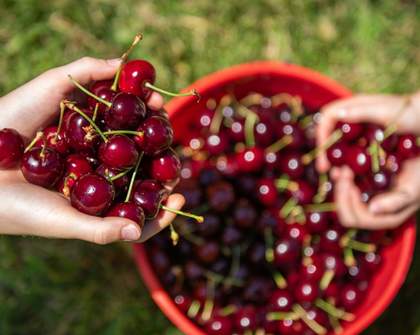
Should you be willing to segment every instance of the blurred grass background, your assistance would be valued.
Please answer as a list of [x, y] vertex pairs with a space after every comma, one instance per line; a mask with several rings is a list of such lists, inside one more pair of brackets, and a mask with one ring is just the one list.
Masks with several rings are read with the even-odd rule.
[[[107, 0], [77, 1], [73, 0], [0, 0], [0, 96], [47, 69], [86, 55], [106, 58], [118, 56], [130, 42], [135, 32], [142, 31], [146, 36], [132, 56], [151, 60], [157, 68], [159, 85], [175, 90], [184, 87], [196, 79], [215, 70], [235, 64], [257, 59], [276, 59], [311, 67], [334, 78], [355, 91], [368, 92], [409, 92], [420, 88], [420, 2], [407, 0], [347, 1], [211, 0], [157, 1]], [[0, 237], [0, 334], [71, 334], [75, 335], [90, 334], [179, 334], [153, 304], [131, 261], [129, 245], [117, 245], [101, 247], [74, 241], [53, 241], [34, 238]], [[384, 314], [365, 334], [420, 334], [420, 259], [415, 257], [409, 276], [398, 297]]]

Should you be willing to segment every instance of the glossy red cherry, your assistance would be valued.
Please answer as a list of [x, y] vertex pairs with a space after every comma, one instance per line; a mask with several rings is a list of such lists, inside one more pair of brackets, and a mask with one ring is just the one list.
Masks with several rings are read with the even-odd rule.
[[267, 122], [266, 122], [262, 120], [256, 124], [254, 128], [254, 134], [256, 143], [260, 146], [265, 147], [273, 143], [274, 136], [274, 132], [271, 125]]
[[122, 135], [114, 135], [109, 137], [107, 142], [100, 143], [99, 152], [99, 157], [102, 163], [110, 167], [118, 169], [126, 169], [134, 166], [138, 159], [139, 155], [135, 144], [133, 140], [126, 136]]
[[237, 158], [239, 170], [243, 172], [254, 172], [259, 171], [262, 167], [264, 163], [264, 151], [260, 148], [254, 147], [252, 148], [248, 148], [241, 151], [237, 154]]
[[290, 152], [281, 156], [279, 167], [280, 171], [288, 175], [289, 177], [293, 179], [297, 179], [299, 178], [303, 175], [305, 170], [303, 165], [301, 161], [301, 156], [299, 153], [295, 152]]
[[143, 99], [147, 99], [151, 95], [151, 90], [144, 85], [148, 83], [154, 84], [156, 75], [155, 70], [152, 64], [145, 60], [133, 60], [128, 62], [123, 66], [121, 71], [118, 85], [120, 90], [124, 92], [133, 94]]
[[208, 153], [212, 155], [219, 155], [225, 152], [227, 149], [229, 145], [229, 140], [227, 134], [223, 132], [221, 132], [217, 134], [210, 134], [206, 137], [204, 146]]
[[367, 252], [369, 253], [364, 253], [360, 256], [359, 261], [360, 263], [363, 267], [365, 269], [370, 273], [374, 273], [380, 266], [382, 261], [382, 257], [378, 254], [373, 252]]
[[132, 202], [121, 202], [123, 203], [118, 203], [112, 206], [110, 210], [106, 214], [107, 217], [117, 217], [126, 218], [131, 220], [138, 224], [142, 229], [144, 225], [145, 217], [143, 210], [138, 206]]
[[43, 136], [36, 142], [35, 146], [41, 146], [46, 145], [46, 146], [55, 150], [61, 154], [65, 154], [68, 152], [69, 148], [65, 134], [63, 128], [57, 136], [58, 126], [50, 126], [43, 130]]
[[149, 169], [150, 177], [164, 183], [167, 182], [172, 182], [178, 179], [180, 174], [181, 166], [180, 160], [176, 154], [170, 150], [168, 150], [155, 156], [153, 156], [150, 162], [150, 167]]
[[351, 311], [357, 307], [362, 301], [363, 296], [360, 291], [355, 285], [349, 283], [345, 285], [344, 285], [340, 291], [339, 293], [338, 302], [339, 306], [343, 307], [346, 311]]
[[399, 138], [397, 146], [397, 151], [400, 156], [401, 157], [406, 159], [415, 157], [418, 153], [418, 148], [416, 142], [416, 137], [413, 135], [401, 135]]
[[234, 326], [237, 331], [242, 332], [246, 331], [247, 330], [255, 330], [257, 326], [257, 315], [254, 307], [252, 306], [244, 306], [244, 307], [240, 309], [235, 313], [234, 318]]
[[317, 254], [314, 261], [316, 263], [321, 262], [324, 266], [325, 270], [333, 270], [336, 278], [339, 278], [345, 275], [347, 271], [347, 267], [344, 263], [343, 258], [341, 255], [341, 251], [339, 254], [335, 253], [325, 252], [327, 253]]
[[79, 154], [70, 154], [65, 161], [65, 172], [64, 177], [59, 185], [59, 191], [67, 197], [71, 196], [70, 195], [70, 191], [74, 184], [77, 179], [86, 174], [92, 172], [92, 167], [90, 163], [87, 158]]
[[174, 302], [177, 307], [183, 312], [186, 313], [190, 307], [191, 305], [191, 300], [186, 294], [180, 293], [174, 297]]
[[146, 107], [143, 101], [136, 96], [132, 94], [124, 93], [119, 93], [113, 98], [111, 107], [105, 112], [104, 118], [106, 126], [110, 129], [118, 130], [121, 129], [136, 129], [139, 125], [142, 120], [146, 117], [147, 111]]
[[136, 143], [140, 150], [144, 151], [147, 155], [157, 154], [169, 148], [172, 143], [173, 139], [173, 131], [169, 121], [161, 117], [153, 116], [148, 118], [142, 123], [138, 129], [141, 135], [135, 136], [134, 139]]
[[200, 110], [193, 116], [192, 121], [192, 126], [194, 127], [202, 133], [206, 133], [206, 132], [210, 126], [211, 123], [214, 115], [214, 110], [207, 109], [204, 109]]
[[220, 248], [217, 242], [213, 241], [205, 241], [207, 242], [202, 245], [198, 246], [195, 249], [195, 254], [197, 258], [197, 259], [203, 263], [208, 264], [212, 263], [216, 261], [220, 254]]
[[356, 123], [338, 122], [336, 128], [341, 130], [343, 135], [342, 134], [342, 139], [347, 142], [350, 142], [360, 138], [364, 130], [363, 125]]
[[312, 203], [315, 192], [314, 188], [304, 180], [299, 180], [295, 183], [297, 183], [297, 188], [298, 189], [289, 191], [290, 195], [296, 199], [298, 203], [303, 205]]
[[8, 128], [0, 130], [0, 169], [8, 169], [13, 167], [17, 165], [23, 155], [24, 147], [23, 141], [21, 136], [16, 130]]
[[321, 233], [327, 229], [329, 217], [327, 212], [319, 212], [315, 211], [313, 212], [307, 212], [306, 215], [306, 223], [305, 225], [309, 233], [313, 234], [317, 234]]
[[287, 135], [291, 136], [292, 140], [290, 144], [289, 144], [287, 148], [300, 150], [304, 145], [305, 143], [305, 135], [303, 131], [297, 125], [286, 123], [287, 124], [281, 123], [280, 122], [277, 129], [277, 138], [281, 138]]
[[274, 247], [274, 256], [275, 264], [280, 267], [284, 268], [289, 266], [295, 263], [299, 259], [300, 255], [301, 247], [298, 241], [294, 239], [287, 238], [285, 239], [281, 239], [277, 241]]
[[205, 326], [206, 334], [213, 335], [231, 335], [233, 332], [233, 328], [231, 319], [229, 317], [221, 316], [213, 316], [206, 324]]
[[[117, 93], [111, 89], [113, 84], [112, 80], [100, 80], [102, 81], [97, 81], [92, 84], [90, 88], [90, 92], [102, 99], [111, 102]], [[99, 102], [95, 99], [89, 96], [88, 96], [87, 100], [89, 107], [93, 110], [98, 103], [98, 113], [103, 114], [107, 110], [107, 106]]]
[[232, 214], [234, 224], [242, 228], [249, 228], [255, 225], [255, 221], [258, 215], [255, 207], [251, 204], [249, 200], [245, 198], [240, 198], [235, 205], [233, 212], [233, 216]]
[[322, 277], [325, 271], [324, 264], [321, 263], [323, 262], [317, 261], [313, 261], [312, 263], [306, 264], [302, 264], [299, 271], [300, 277], [305, 280], [313, 281], [318, 282]]
[[257, 196], [260, 202], [264, 205], [268, 207], [272, 206], [276, 203], [278, 194], [277, 193], [277, 189], [275, 185], [274, 180], [269, 178], [263, 178], [258, 181], [257, 186]]
[[341, 166], [345, 164], [346, 162], [346, 155], [348, 151], [348, 148], [346, 144], [342, 142], [340, 142], [333, 145], [329, 148], [326, 150], [328, 161], [334, 166]]
[[242, 120], [235, 120], [230, 126], [228, 133], [230, 138], [235, 142], [244, 142], [245, 138], [244, 129], [244, 121]]
[[275, 311], [279, 311], [288, 312], [292, 309], [293, 302], [294, 302], [292, 294], [286, 289], [276, 289], [274, 292], [273, 291], [269, 300], [270, 308]]
[[305, 328], [304, 323], [300, 320], [294, 320], [287, 319], [283, 320], [279, 321], [278, 329], [281, 335], [298, 335], [303, 334], [303, 332]]
[[382, 191], [386, 190], [390, 187], [391, 183], [391, 174], [385, 171], [379, 171], [369, 176], [369, 182], [372, 188], [376, 191]]
[[225, 181], [221, 181], [209, 186], [206, 191], [207, 196], [210, 207], [217, 212], [222, 212], [228, 209], [233, 203], [235, 199], [235, 196], [233, 188], [231, 184]]
[[[74, 111], [67, 119], [64, 125], [65, 127], [65, 136], [69, 145], [73, 149], [78, 150], [92, 149], [99, 143], [99, 139], [98, 135], [91, 125], [81, 115]], [[92, 114], [85, 110], [84, 112]]]
[[82, 212], [91, 215], [100, 215], [109, 208], [114, 198], [115, 193], [114, 188], [110, 182], [101, 176], [93, 173], [89, 173], [79, 178], [73, 187], [71, 193], [71, 205]]
[[305, 226], [301, 224], [297, 223], [292, 223], [294, 224], [286, 224], [284, 231], [284, 234], [286, 238], [288, 237], [292, 239], [296, 240], [301, 244], [304, 242], [305, 238], [309, 235]]
[[[99, 165], [101, 166], [98, 166], [95, 172], [99, 175], [109, 180], [121, 173], [121, 171], [115, 168], [111, 168], [103, 164]], [[129, 178], [128, 174], [125, 175], [112, 181], [113, 184], [116, 189], [117, 190], [122, 191], [125, 189], [129, 182]]]
[[332, 227], [331, 228], [321, 233], [320, 238], [320, 246], [323, 251], [331, 252], [334, 253], [338, 253], [341, 251], [340, 240], [342, 235], [340, 231]]
[[359, 146], [353, 146], [349, 147], [347, 151], [346, 162], [356, 175], [363, 175], [371, 172], [371, 158], [368, 154], [365, 149]]
[[63, 162], [58, 152], [49, 148], [44, 148], [36, 147], [31, 149], [23, 155], [21, 169], [23, 175], [27, 181], [33, 184], [41, 186], [45, 188], [53, 188], [54, 186], [59, 180], [63, 172]]
[[217, 157], [216, 163], [216, 167], [224, 176], [229, 177], [233, 177], [237, 176], [239, 169], [239, 167], [237, 163], [236, 156], [232, 154], [228, 154], [230, 155], [224, 155]]
[[301, 279], [294, 289], [294, 297], [297, 302], [304, 303], [311, 303], [315, 301], [318, 297], [320, 292], [319, 293], [318, 283], [316, 281]]
[[140, 206], [143, 210], [147, 218], [151, 218], [155, 217], [158, 213], [162, 202], [165, 201], [168, 196], [168, 192], [159, 182], [154, 180], [149, 179], [147, 180], [140, 181], [134, 186], [133, 193], [133, 200], [136, 205]]
[[278, 169], [281, 165], [280, 166], [282, 159], [281, 161], [280, 154], [277, 152], [264, 151], [264, 165], [267, 170], [272, 171]]

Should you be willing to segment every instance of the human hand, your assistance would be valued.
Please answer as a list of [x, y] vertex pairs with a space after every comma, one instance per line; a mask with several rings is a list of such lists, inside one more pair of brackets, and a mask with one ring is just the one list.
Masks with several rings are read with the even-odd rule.
[[[105, 244], [121, 240], [138, 241], [143, 242], [170, 224], [176, 215], [163, 210], [156, 219], [147, 223], [142, 232], [139, 226], [130, 220], [122, 218], [100, 218], [84, 214], [71, 207], [68, 201], [59, 194], [28, 183], [24, 179], [19, 169], [0, 172], [0, 234], [31, 235], [54, 238], [80, 239], [99, 244]], [[13, 91], [0, 99], [0, 128], [13, 128], [20, 132], [26, 139], [34, 137], [35, 133], [40, 129], [51, 123], [58, 115], [59, 102], [73, 92], [75, 86], [67, 79], [69, 74], [84, 86], [94, 80], [112, 79], [120, 63], [120, 59], [108, 60], [103, 60], [86, 57], [69, 64], [47, 71], [31, 81]], [[171, 194], [167, 201], [167, 208], [180, 209], [186, 200], [179, 194]], [[153, 93], [148, 102], [148, 106], [153, 109], [160, 109], [163, 104], [163, 99], [159, 94]]]
[[334, 193], [337, 211], [340, 221], [343, 226], [365, 229], [386, 229], [395, 228], [403, 223], [416, 212], [420, 205], [420, 179], [418, 176], [420, 169], [420, 158], [416, 158], [404, 162], [401, 172], [396, 177], [394, 187], [388, 192], [383, 193], [376, 196], [371, 199], [368, 204], [361, 201], [361, 192], [354, 183], [354, 175], [351, 169], [347, 167], [335, 168], [331, 169], [331, 177], [335, 182]]
[[[416, 135], [420, 135], [420, 92], [413, 95], [407, 100], [407, 97], [394, 95], [360, 95], [341, 100], [335, 101], [325, 106], [322, 110], [321, 118], [316, 130], [317, 144], [320, 148], [324, 145], [334, 129], [338, 121], [354, 123], [367, 122], [374, 123], [385, 127], [391, 124], [395, 125], [398, 133], [411, 133]], [[326, 172], [331, 167], [324, 151], [320, 153], [316, 161], [317, 169], [321, 172]]]

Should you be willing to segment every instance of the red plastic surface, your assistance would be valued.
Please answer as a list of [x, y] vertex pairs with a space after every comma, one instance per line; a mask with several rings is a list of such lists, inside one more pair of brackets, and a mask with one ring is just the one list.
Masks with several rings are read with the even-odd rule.
[[[175, 131], [175, 137], [178, 139], [188, 131], [188, 124], [194, 112], [210, 97], [217, 99], [227, 92], [232, 92], [238, 97], [244, 96], [251, 91], [258, 92], [268, 96], [282, 92], [300, 96], [306, 106], [312, 109], [316, 109], [333, 100], [351, 95], [350, 91], [332, 80], [316, 72], [299, 66], [274, 62], [257, 62], [235, 66], [209, 75], [199, 80], [190, 87], [199, 91], [203, 98], [199, 104], [192, 98], [179, 98], [171, 100], [166, 106]], [[355, 311], [356, 319], [352, 322], [343, 324], [343, 335], [353, 335], [358, 334], [368, 327], [387, 307], [393, 299], [404, 281], [410, 265], [414, 249], [416, 231], [415, 220], [411, 219], [396, 232], [393, 242], [383, 250], [383, 265], [373, 278], [364, 303]], [[160, 283], [149, 262], [144, 245], [134, 245], [134, 254], [137, 266], [151, 294], [152, 298], [169, 319], [183, 332], [188, 335], [206, 335], [203, 331], [178, 310]]]

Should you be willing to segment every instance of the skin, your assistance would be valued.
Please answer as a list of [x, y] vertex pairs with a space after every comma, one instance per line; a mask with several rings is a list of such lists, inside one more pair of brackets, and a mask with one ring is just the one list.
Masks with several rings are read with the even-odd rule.
[[[395, 228], [403, 223], [420, 208], [420, 158], [415, 158], [405, 162], [390, 191], [376, 196], [367, 205], [361, 201], [361, 193], [354, 182], [354, 174], [348, 167], [336, 168], [331, 169], [331, 177], [335, 182], [335, 197], [338, 215], [343, 226], [370, 229], [382, 229]], [[321, 120], [317, 128], [317, 139], [318, 145], [322, 146], [334, 130], [335, 125], [338, 121], [375, 123], [385, 127], [391, 124], [395, 124], [397, 128], [397, 133], [410, 133], [420, 136], [420, 91], [408, 97], [392, 95], [361, 95], [333, 102], [323, 108]], [[321, 173], [330, 170], [330, 165], [325, 154], [321, 154], [317, 160], [317, 168]]]
[[[122, 218], [100, 218], [87, 215], [79, 212], [70, 205], [69, 201], [56, 192], [50, 191], [26, 182], [18, 168], [12, 170], [0, 171], [0, 234], [17, 235], [32, 235], [51, 238], [79, 239], [98, 244], [106, 244], [122, 240], [129, 241], [143, 242], [163, 229], [173, 221], [176, 215], [162, 210], [160, 214], [154, 221], [147, 223], [142, 231], [138, 225], [130, 220]], [[33, 137], [37, 131], [50, 123], [59, 113], [58, 108], [60, 101], [74, 92], [74, 86], [67, 78], [68, 73], [85, 86], [92, 81], [113, 78], [121, 59], [105, 60], [84, 57], [72, 63], [49, 70], [0, 99], [0, 128], [14, 128], [27, 140]], [[179, 194], [171, 194], [166, 204], [170, 208], [181, 209], [185, 201], [184, 197]], [[161, 95], [153, 93], [148, 102], [149, 107], [153, 109], [159, 109], [164, 105]], [[171, 191], [174, 185], [166, 185]]]

